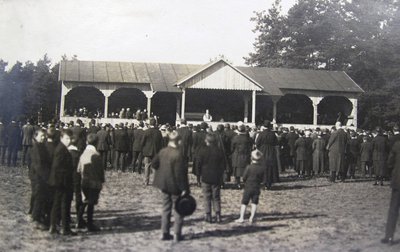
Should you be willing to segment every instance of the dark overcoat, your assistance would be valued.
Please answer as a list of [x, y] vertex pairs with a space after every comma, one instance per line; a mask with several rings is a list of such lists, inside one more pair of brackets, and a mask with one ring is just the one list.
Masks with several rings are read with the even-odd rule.
[[161, 150], [162, 146], [162, 141], [163, 141], [161, 132], [156, 128], [147, 128], [149, 129], [145, 130], [143, 136], [141, 144], [142, 148], [142, 152], [144, 157], [153, 157]]
[[73, 173], [74, 169], [73, 164], [72, 157], [67, 148], [64, 144], [60, 142], [55, 149], [49, 177], [49, 185], [55, 187], [62, 187], [67, 188], [73, 190]]
[[97, 151], [103, 152], [104, 151], [108, 151], [110, 148], [111, 143], [111, 139], [110, 135], [108, 131], [104, 129], [100, 129], [96, 134], [98, 138], [97, 147], [96, 146]]
[[22, 132], [23, 136], [22, 141], [22, 145], [29, 146], [33, 145], [32, 144], [34, 134], [35, 130], [33, 126], [29, 124], [27, 124], [22, 127]]
[[389, 167], [391, 170], [392, 177], [391, 184], [392, 189], [399, 190], [400, 190], [400, 141], [398, 141], [394, 143], [392, 147], [389, 155], [388, 162]]
[[386, 162], [388, 155], [389, 146], [387, 138], [380, 134], [379, 133], [372, 141], [372, 153], [373, 165], [374, 171], [376, 176], [380, 176], [382, 177], [387, 175], [387, 171]]
[[132, 151], [137, 152], [141, 152], [142, 150], [141, 144], [143, 137], [144, 133], [143, 129], [139, 128], [134, 130], [134, 134], [133, 138], [134, 138], [132, 149]]
[[346, 146], [348, 142], [348, 136], [346, 132], [342, 129], [339, 129], [334, 132], [331, 135], [328, 142], [327, 149], [329, 152], [329, 168], [331, 172], [335, 172], [342, 171], [344, 164], [345, 160], [345, 156]]
[[49, 177], [51, 164], [51, 160], [48, 152], [44, 143], [40, 143], [34, 142], [32, 147], [29, 153], [30, 153], [31, 162], [30, 167], [30, 178], [38, 182], [45, 183], [47, 184]]
[[202, 182], [209, 184], [216, 185], [220, 185], [222, 181], [223, 175], [225, 168], [225, 155], [219, 147], [215, 146], [206, 146], [200, 150], [197, 157], [199, 168], [201, 172], [201, 178]]
[[116, 129], [114, 133], [114, 147], [115, 151], [124, 152], [128, 152], [129, 150], [129, 137], [126, 129]]
[[236, 177], [242, 177], [246, 166], [250, 164], [250, 159], [252, 147], [252, 141], [250, 137], [247, 133], [243, 133], [245, 134], [240, 134], [235, 136], [232, 140], [231, 146], [232, 158], [233, 175]]
[[316, 173], [324, 171], [325, 167], [325, 152], [326, 144], [324, 139], [322, 138], [317, 138], [313, 141], [312, 146], [313, 153], [312, 156], [313, 157], [312, 159], [313, 171]]
[[181, 126], [177, 131], [181, 139], [181, 146], [180, 146], [183, 156], [187, 159], [189, 158], [192, 144], [192, 131], [186, 126]]

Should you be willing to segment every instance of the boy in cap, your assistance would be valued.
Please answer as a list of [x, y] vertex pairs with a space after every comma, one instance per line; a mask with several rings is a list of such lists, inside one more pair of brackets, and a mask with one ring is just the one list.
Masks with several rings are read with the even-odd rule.
[[260, 191], [260, 185], [263, 181], [265, 170], [262, 164], [262, 160], [263, 154], [258, 150], [254, 150], [251, 154], [251, 164], [247, 166], [243, 176], [243, 180], [245, 184], [244, 186], [244, 190], [241, 204], [240, 213], [240, 218], [234, 221], [238, 223], [243, 223], [247, 205], [251, 201], [251, 215], [249, 221], [251, 223], [253, 223], [256, 212], [259, 199]]

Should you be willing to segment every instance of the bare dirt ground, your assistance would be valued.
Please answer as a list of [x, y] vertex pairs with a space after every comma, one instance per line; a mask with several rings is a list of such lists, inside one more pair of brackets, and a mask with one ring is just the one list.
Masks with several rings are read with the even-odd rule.
[[380, 243], [380, 239], [383, 237], [390, 195], [390, 188], [387, 181], [385, 186], [372, 186], [372, 181], [360, 180], [352, 182], [330, 184], [324, 177], [311, 180], [296, 180], [288, 174], [283, 174], [282, 182], [274, 185], [274, 191], [262, 191], [256, 223], [237, 224], [234, 221], [238, 216], [242, 191], [230, 189], [222, 191], [223, 224], [206, 224], [203, 220], [203, 200], [200, 189], [195, 186], [193, 177], [191, 190], [198, 203], [198, 209], [193, 215], [185, 219], [184, 230], [185, 240], [179, 243], [160, 241], [160, 196], [158, 190], [150, 186], [144, 187], [142, 178], [139, 174], [108, 172], [99, 203], [95, 211], [95, 223], [101, 227], [101, 232], [93, 234], [82, 232], [77, 236], [72, 237], [52, 236], [45, 232], [35, 230], [27, 215], [30, 192], [30, 183], [26, 168], [19, 167], [15, 168], [0, 167], [0, 251], [176, 251], [392, 251], [400, 251], [400, 229], [395, 238], [395, 245], [389, 247]]

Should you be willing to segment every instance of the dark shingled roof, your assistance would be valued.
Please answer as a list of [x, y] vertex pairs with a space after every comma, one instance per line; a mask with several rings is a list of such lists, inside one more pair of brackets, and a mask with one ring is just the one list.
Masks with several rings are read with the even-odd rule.
[[[205, 65], [179, 64], [157, 63], [108, 62], [96, 61], [61, 61], [60, 66], [59, 81], [72, 82], [115, 83], [150, 83], [154, 91], [165, 92], [179, 92], [179, 90], [175, 85], [178, 81], [201, 69]], [[308, 70], [298, 69], [272, 68], [260, 67], [235, 67], [239, 70], [255, 81], [263, 87], [265, 93], [272, 95], [283, 95], [283, 90], [298, 90], [359, 93], [365, 92], [344, 72], [340, 71]]]

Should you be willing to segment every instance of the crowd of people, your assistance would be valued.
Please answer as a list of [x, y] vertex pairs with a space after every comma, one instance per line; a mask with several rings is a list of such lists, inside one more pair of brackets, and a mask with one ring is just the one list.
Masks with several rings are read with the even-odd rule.
[[[251, 203], [251, 213], [250, 222], [254, 221], [262, 185], [266, 190], [273, 189], [273, 184], [280, 181], [279, 174], [289, 169], [294, 169], [300, 178], [311, 178], [324, 175], [333, 183], [337, 180], [355, 179], [357, 169], [362, 177], [375, 177], [375, 185], [383, 185], [384, 180], [392, 176], [393, 194], [386, 235], [383, 242], [392, 242], [399, 206], [399, 171], [392, 168], [400, 165], [400, 131], [397, 126], [391, 131], [385, 131], [379, 127], [372, 131], [345, 129], [339, 121], [330, 129], [301, 130], [293, 128], [274, 128], [270, 121], [265, 121], [260, 127], [250, 127], [241, 122], [236, 125], [222, 124], [213, 129], [205, 122], [195, 125], [188, 125], [183, 118], [178, 126], [158, 125], [154, 117], [134, 124], [124, 123], [114, 125], [104, 124], [96, 125], [94, 119], [86, 128], [80, 120], [66, 124], [59, 122], [47, 125], [37, 125], [30, 121], [22, 126], [14, 120], [7, 126], [0, 122], [0, 162], [9, 166], [17, 166], [17, 154], [21, 149], [22, 165], [28, 165], [32, 188], [32, 194], [29, 211], [37, 228], [56, 233], [61, 220], [61, 233], [67, 235], [75, 234], [71, 229], [71, 202], [75, 197], [76, 215], [76, 229], [85, 228], [89, 231], [99, 231], [93, 222], [93, 212], [105, 179], [104, 173], [110, 171], [143, 173], [143, 185], [150, 185], [153, 170], [154, 179], [152, 184], [162, 191], [162, 240], [168, 240], [173, 238], [169, 233], [171, 213], [174, 212], [174, 228], [175, 240], [182, 240], [183, 217], [172, 208], [180, 197], [190, 194], [188, 175], [190, 167], [204, 196], [205, 222], [221, 223], [221, 190], [233, 185], [238, 189], [244, 188], [238, 222], [243, 222], [247, 204]], [[82, 219], [86, 210], [87, 220]]]
[[[130, 108], [123, 108], [115, 110], [109, 113], [108, 114], [108, 118], [131, 119], [135, 119], [140, 121], [144, 121], [148, 119], [148, 114], [146, 109], [138, 109], [135, 111]], [[82, 108], [72, 109], [66, 109], [64, 112], [65, 116], [81, 117], [88, 118], [103, 118], [104, 114], [102, 110], [98, 108], [98, 109], [94, 110], [90, 110], [85, 107], [80, 107]], [[151, 117], [155, 118], [156, 117], [152, 112]]]

